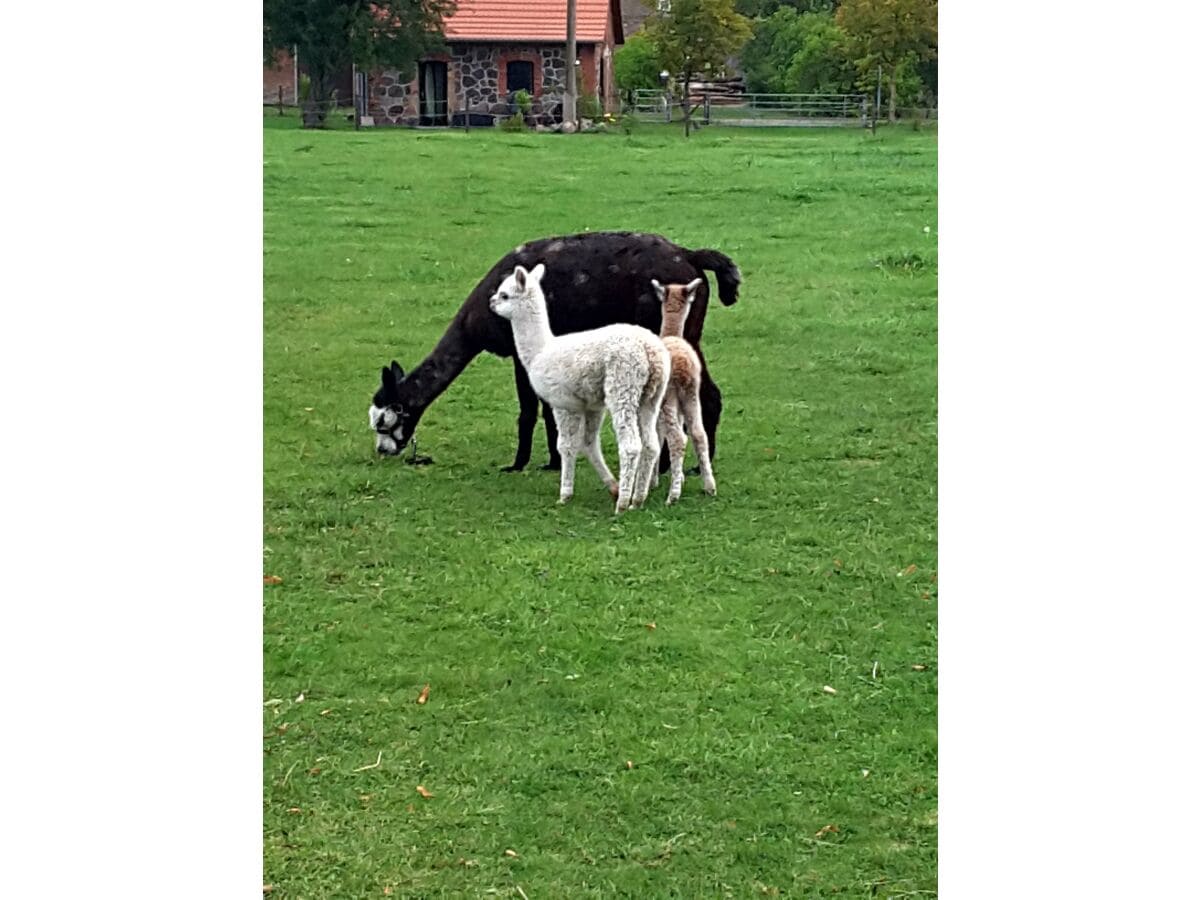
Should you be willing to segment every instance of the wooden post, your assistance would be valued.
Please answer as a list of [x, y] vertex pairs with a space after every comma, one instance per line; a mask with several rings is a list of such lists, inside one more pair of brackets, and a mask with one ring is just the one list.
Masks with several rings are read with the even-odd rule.
[[354, 113], [354, 126], [356, 131], [359, 131], [361, 127], [361, 95], [359, 89], [359, 73], [356, 65], [352, 64], [352, 102]]
[[692, 107], [690, 103], [690, 90], [691, 72], [685, 72], [682, 95], [683, 99], [682, 106], [683, 116], [684, 114], [685, 138], [690, 137]]
[[874, 112], [872, 118], [872, 134], [875, 134], [876, 127], [876, 123], [878, 119], [879, 109], [881, 101], [882, 67], [880, 64], [877, 68], [877, 86], [875, 106]]
[[277, 114], [282, 117], [283, 113], [283, 85], [278, 86]]
[[570, 122], [577, 125], [576, 106], [576, 96], [577, 92], [575, 59], [577, 54], [576, 37], [576, 0], [567, 0], [567, 27], [565, 60], [566, 66], [566, 81], [563, 102], [563, 124]]

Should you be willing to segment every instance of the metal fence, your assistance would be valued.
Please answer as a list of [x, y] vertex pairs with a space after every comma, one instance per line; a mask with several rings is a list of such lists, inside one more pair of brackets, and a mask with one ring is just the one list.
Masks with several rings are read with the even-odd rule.
[[[692, 115], [694, 121], [714, 125], [767, 126], [822, 126], [869, 125], [872, 111], [869, 97], [864, 94], [697, 93], [693, 91], [689, 98], [692, 104], [701, 104]], [[678, 98], [673, 96], [670, 103], [663, 91], [639, 90], [634, 92], [629, 110], [635, 117], [651, 121], [671, 122], [683, 117]]]

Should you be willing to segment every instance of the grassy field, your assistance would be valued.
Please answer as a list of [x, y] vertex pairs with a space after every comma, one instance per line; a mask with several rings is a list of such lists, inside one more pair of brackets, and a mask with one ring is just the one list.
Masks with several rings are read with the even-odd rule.
[[[273, 897], [902, 897], [936, 893], [936, 509], [937, 141], [935, 132], [794, 129], [705, 130], [685, 143], [678, 128], [575, 137], [387, 130], [306, 132], [272, 114], [264, 117], [264, 392], [265, 496], [264, 575], [282, 580], [264, 587], [264, 877]], [[707, 499], [691, 476], [678, 506], [664, 507], [665, 478], [646, 509], [614, 519], [608, 494], [581, 459], [574, 501], [560, 509], [540, 424], [529, 471], [501, 475], [515, 448], [517, 407], [509, 360], [481, 356], [427, 412], [418, 435], [425, 468], [375, 457], [366, 412], [382, 366], [395, 357], [407, 368], [425, 356], [477, 280], [511, 247], [530, 238], [589, 229], [638, 229], [731, 254], [746, 278], [738, 305], [710, 307], [704, 347], [726, 403], [716, 464], [719, 496]], [[615, 466], [610, 425], [604, 447]]]

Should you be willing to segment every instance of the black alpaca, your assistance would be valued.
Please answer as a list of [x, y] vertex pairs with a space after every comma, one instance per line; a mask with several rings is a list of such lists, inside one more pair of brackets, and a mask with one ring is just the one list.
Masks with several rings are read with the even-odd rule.
[[[715, 453], [717, 427], [721, 411], [721, 394], [710, 375], [699, 345], [709, 300], [709, 288], [703, 269], [714, 271], [722, 304], [736, 303], [741, 276], [732, 259], [715, 250], [686, 250], [658, 235], [623, 232], [596, 232], [541, 239], [521, 245], [498, 261], [472, 291], [432, 352], [406, 376], [397, 362], [382, 370], [382, 385], [374, 395], [370, 417], [379, 453], [397, 456], [408, 443], [423, 413], [481, 351], [512, 358], [519, 404], [518, 445], [514, 463], [504, 471], [522, 470], [529, 461], [539, 401], [516, 354], [511, 325], [489, 309], [489, 298], [518, 264], [529, 268], [544, 262], [547, 271], [542, 282], [554, 334], [587, 330], [618, 322], [636, 323], [657, 334], [661, 324], [661, 308], [650, 282], [685, 284], [698, 277], [702, 280], [686, 323], [684, 336], [700, 356], [702, 366], [701, 405], [711, 458]], [[550, 456], [549, 468], [559, 468], [556, 427], [550, 407], [542, 404]]]

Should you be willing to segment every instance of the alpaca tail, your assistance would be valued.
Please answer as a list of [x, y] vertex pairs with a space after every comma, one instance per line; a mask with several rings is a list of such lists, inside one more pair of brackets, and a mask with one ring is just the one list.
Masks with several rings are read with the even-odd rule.
[[698, 269], [705, 269], [713, 271], [717, 279], [720, 299], [723, 305], [729, 306], [736, 303], [742, 278], [739, 268], [727, 255], [713, 249], [700, 249], [686, 252], [689, 262]]

